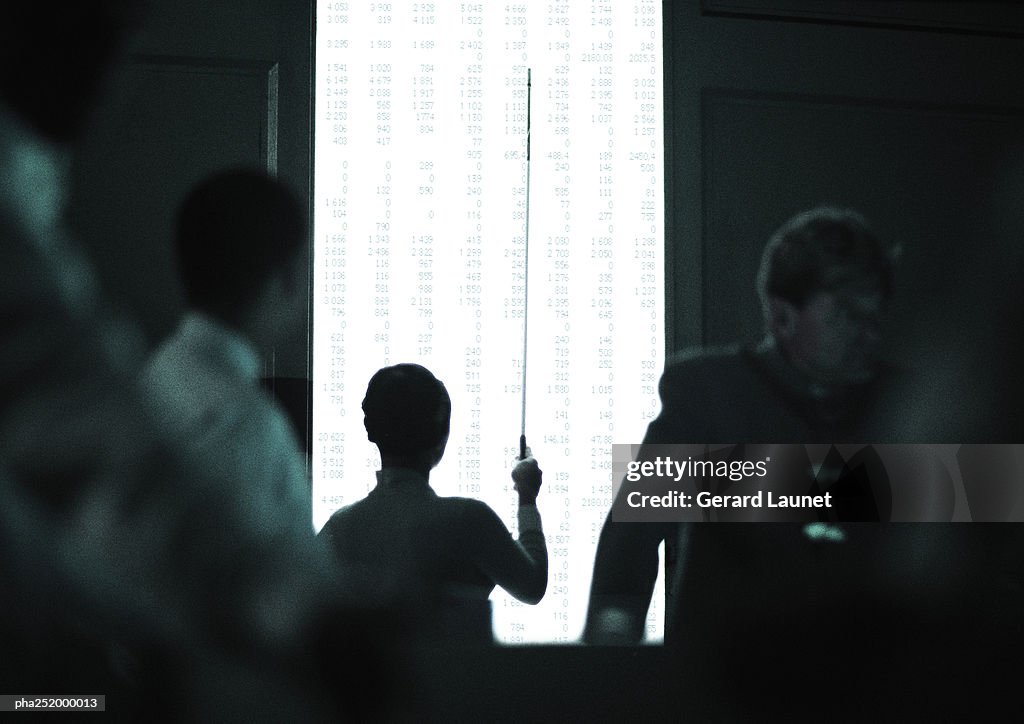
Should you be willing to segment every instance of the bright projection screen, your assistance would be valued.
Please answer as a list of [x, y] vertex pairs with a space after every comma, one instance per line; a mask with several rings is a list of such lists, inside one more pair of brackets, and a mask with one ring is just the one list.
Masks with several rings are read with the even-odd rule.
[[[360, 404], [371, 374], [384, 365], [418, 361], [445, 383], [453, 400], [451, 434], [445, 458], [430, 477], [437, 494], [478, 498], [491, 505], [515, 535], [516, 498], [509, 476], [520, 436], [524, 323], [528, 317], [526, 435], [545, 475], [539, 501], [550, 557], [548, 594], [538, 606], [521, 605], [498, 588], [492, 597], [494, 637], [504, 643], [575, 642], [582, 633], [598, 534], [611, 503], [611, 443], [638, 443], [658, 410], [657, 383], [664, 361], [663, 105], [661, 1], [379, 2], [319, 0], [317, 6], [315, 123], [313, 495], [315, 525], [318, 530], [336, 509], [364, 497], [373, 486], [379, 460], [363, 429]], [[648, 639], [661, 639], [663, 588], [659, 582], [648, 618]], [[528, 67], [531, 71], [531, 147], [528, 206], [526, 152]]]

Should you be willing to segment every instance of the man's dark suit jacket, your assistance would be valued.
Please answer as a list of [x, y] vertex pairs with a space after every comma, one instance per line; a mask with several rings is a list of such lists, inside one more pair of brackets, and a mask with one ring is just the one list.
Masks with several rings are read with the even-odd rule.
[[[595, 564], [586, 639], [601, 641], [595, 628], [598, 612], [608, 605], [627, 611], [636, 626], [630, 635], [639, 640], [657, 572], [659, 543], [667, 543], [666, 642], [679, 653], [680, 675], [701, 682], [702, 689], [738, 703], [736, 715], [791, 711], [768, 693], [781, 686], [806, 703], [817, 699], [807, 693], [810, 683], [861, 681], [875, 701], [884, 690], [894, 694], [916, 687], [928, 696], [935, 675], [959, 671], [959, 683], [977, 685], [986, 677], [979, 662], [1011, 655], [1010, 641], [1020, 641], [1022, 539], [1017, 525], [877, 523], [832, 523], [833, 536], [810, 536], [804, 523], [614, 523], [609, 515], [601, 534]], [[659, 385], [663, 411], [648, 427], [645, 444], [873, 443], [906, 441], [892, 438], [892, 411], [907, 403], [893, 373], [831, 401], [808, 399], [776, 353], [763, 348], [687, 354], [669, 363]], [[939, 490], [937, 506], [952, 509], [951, 492]], [[816, 688], [824, 705], [836, 699]], [[764, 709], [766, 697], [783, 708]], [[948, 653], [966, 650], [971, 652], [951, 659]]]

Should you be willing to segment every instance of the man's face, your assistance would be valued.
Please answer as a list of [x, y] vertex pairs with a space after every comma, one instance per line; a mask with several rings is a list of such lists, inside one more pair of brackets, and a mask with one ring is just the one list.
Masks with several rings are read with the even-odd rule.
[[885, 299], [880, 287], [873, 284], [861, 284], [832, 291], [819, 291], [812, 295], [803, 306], [789, 305], [789, 318], [784, 330], [777, 334], [783, 347], [796, 367], [814, 381], [825, 384], [856, 384], [870, 381], [876, 375], [881, 353], [881, 320], [885, 305]]

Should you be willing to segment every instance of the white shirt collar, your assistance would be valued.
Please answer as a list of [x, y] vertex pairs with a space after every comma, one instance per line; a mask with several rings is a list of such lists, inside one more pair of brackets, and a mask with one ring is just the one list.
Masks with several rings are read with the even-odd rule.
[[244, 335], [209, 316], [195, 311], [186, 314], [179, 327], [177, 334], [189, 349], [230, 372], [236, 377], [255, 381], [259, 376], [261, 364], [258, 352]]
[[389, 467], [376, 471], [376, 475], [378, 486], [385, 488], [392, 488], [406, 484], [419, 485], [429, 488], [429, 480], [418, 471], [407, 468]]

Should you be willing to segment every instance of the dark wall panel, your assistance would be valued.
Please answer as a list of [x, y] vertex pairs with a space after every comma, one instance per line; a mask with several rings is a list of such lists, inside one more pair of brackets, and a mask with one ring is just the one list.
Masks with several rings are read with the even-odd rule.
[[860, 99], [796, 97], [708, 92], [703, 102], [704, 154], [704, 277], [705, 341], [712, 344], [754, 338], [760, 333], [760, 309], [753, 289], [760, 253], [770, 233], [791, 214], [824, 202], [861, 209], [883, 234], [903, 248], [893, 309], [891, 334], [895, 357], [915, 365], [969, 333], [978, 322], [968, 310], [996, 281], [990, 267], [1013, 256], [1020, 245], [1013, 229], [993, 223], [993, 208], [1009, 193], [1007, 172], [1024, 149], [1024, 110], [881, 103]]
[[[72, 218], [80, 236], [91, 249], [104, 282], [139, 318], [153, 343], [171, 330], [183, 306], [170, 246], [173, 211], [187, 189], [204, 175], [226, 166], [242, 163], [263, 166], [279, 175], [311, 209], [311, 118], [312, 0], [159, 0], [148, 3], [143, 25], [120, 69], [109, 82], [106, 96], [73, 165]], [[267, 376], [307, 377], [309, 316], [284, 344], [262, 351]]]
[[[130, 61], [121, 74], [118, 100], [107, 105], [96, 119], [93, 141], [78, 158], [74, 203], [77, 229], [91, 244], [108, 287], [137, 309], [147, 310], [142, 320], [151, 339], [158, 339], [173, 328], [185, 307], [177, 280], [172, 244], [174, 214], [179, 203], [190, 187], [207, 174], [223, 167], [242, 164], [273, 169], [276, 165], [276, 124], [267, 122], [276, 116], [276, 67], [258, 63], [232, 64], [155, 57]], [[103, 167], [103, 173], [90, 172]]]

